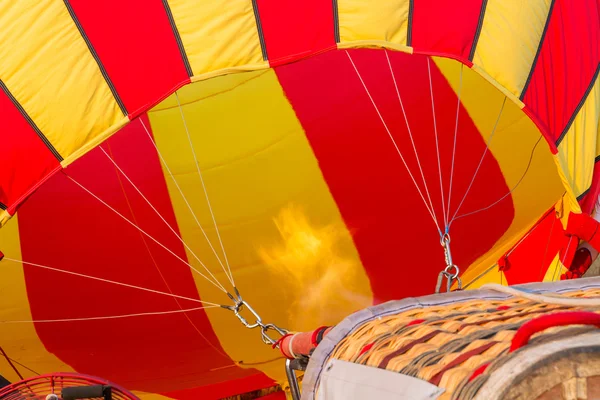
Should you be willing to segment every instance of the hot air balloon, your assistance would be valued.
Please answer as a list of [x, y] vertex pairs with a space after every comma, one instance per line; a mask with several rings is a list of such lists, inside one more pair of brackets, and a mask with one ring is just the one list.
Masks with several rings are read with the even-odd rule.
[[439, 291], [475, 288], [490, 282], [505, 284], [558, 280], [568, 269], [581, 239], [595, 243], [592, 213], [600, 188], [597, 164], [600, 155], [599, 8], [596, 0], [464, 1], [247, 1], [134, 0], [130, 1], [24, 0], [0, 2], [0, 224], [0, 289], [0, 373], [9, 383], [53, 372], [90, 374], [125, 387], [141, 398], [222, 398], [244, 394], [280, 396], [285, 380], [282, 355], [268, 346], [287, 332], [332, 325], [356, 310], [388, 300], [433, 293], [440, 277]]

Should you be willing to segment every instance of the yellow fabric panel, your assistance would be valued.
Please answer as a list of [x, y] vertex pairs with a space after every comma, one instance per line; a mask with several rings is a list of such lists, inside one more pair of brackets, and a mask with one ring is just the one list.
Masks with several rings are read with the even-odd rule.
[[[543, 282], [552, 282], [560, 280], [560, 276], [568, 271], [568, 270], [564, 265], [560, 259], [560, 254], [556, 254], [556, 255], [552, 262], [549, 266], [547, 270], [543, 279]], [[572, 246], [576, 246], [575, 242]]]
[[473, 60], [474, 64], [483, 70], [502, 86], [517, 97], [520, 95], [530, 72], [541, 38], [548, 15], [551, 0], [533, 0], [529, 1], [513, 0], [488, 0], [480, 36], [477, 45]]
[[91, 148], [90, 144], [102, 136], [107, 136], [106, 131], [114, 132], [124, 121], [124, 116], [118, 106], [108, 85], [104, 79], [98, 66], [64, 4], [61, 0], [3, 1], [0, 6], [0, 26], [10, 26], [12, 29], [4, 29], [0, 47], [0, 77], [17, 100], [59, 153], [69, 162], [75, 152], [83, 147]]
[[[465, 284], [471, 282], [473, 283], [467, 287], [462, 286], [465, 289], [469, 289], [469, 290], [481, 288], [481, 286], [489, 283], [493, 283], [505, 285], [507, 284], [507, 279], [503, 271], [500, 271], [497, 266], [493, 266], [487, 270], [482, 272], [477, 276], [472, 276], [472, 269], [468, 271], [462, 278], [464, 282], [462, 283]], [[453, 289], [457, 289], [457, 285], [453, 285]]]
[[0, 227], [4, 226], [12, 216], [5, 210], [0, 210]]
[[[0, 333], [0, 344], [8, 356], [15, 361], [25, 366], [35, 366], [35, 370], [41, 374], [60, 371], [65, 372], [75, 372], [72, 368], [47, 351], [41, 341], [36, 332], [34, 325], [30, 323], [3, 323]], [[24, 273], [22, 264], [5, 260], [0, 262], [2, 270], [2, 278], [0, 282], [0, 321], [32, 321], [27, 295]], [[0, 248], [7, 258], [22, 260], [18, 229], [18, 215], [15, 215], [0, 231]], [[0, 374], [12, 382], [21, 380], [6, 361], [4, 357], [0, 356]], [[18, 370], [25, 379], [36, 375], [25, 368], [17, 365]]]
[[[245, 298], [266, 322], [272, 322], [292, 330], [304, 330], [338, 322], [350, 313], [372, 304], [372, 292], [357, 251], [325, 182], [307, 139], [272, 70], [266, 70], [225, 76], [188, 85], [180, 90], [180, 98], [215, 215], [237, 286]], [[220, 249], [175, 98], [171, 97], [148, 113], [159, 148], [219, 254]], [[223, 348], [235, 360], [259, 364], [255, 366], [277, 380], [285, 379], [280, 360], [268, 361], [279, 357], [279, 353], [262, 344], [259, 332], [245, 329], [231, 313], [222, 309], [209, 309], [207, 314]], [[166, 179], [179, 227], [184, 239], [227, 288], [231, 286], [168, 174]], [[200, 276], [194, 275], [202, 299], [226, 304], [232, 301]], [[192, 255], [187, 258], [199, 268]], [[325, 312], [321, 304], [328, 304]]]
[[344, 42], [359, 42], [352, 45], [365, 46], [365, 42], [387, 42], [406, 47], [409, 9], [409, 0], [376, 1], [368, 2], [357, 0], [337, 0], [340, 42], [341, 47], [345, 47]]
[[[548, 145], [544, 140], [536, 126], [522, 111], [519, 106], [507, 99], [495, 133], [489, 145], [491, 154], [495, 157], [504, 176], [508, 189], [517, 188], [511, 193], [515, 210], [512, 224], [491, 250], [470, 266], [460, 266], [463, 273], [463, 283], [467, 284], [487, 270], [538, 220], [540, 216], [556, 203], [564, 192], [564, 188], [559, 177]], [[463, 67], [463, 83], [461, 93], [461, 102], [476, 125], [484, 141], [487, 142], [500, 111], [505, 96], [480, 75], [467, 67]], [[460, 77], [460, 64], [453, 60], [435, 57], [434, 60], [454, 90], [458, 92]], [[527, 168], [535, 143], [540, 140], [534, 152], [531, 164], [521, 183], [517, 185]], [[489, 275], [499, 275], [494, 269]], [[474, 210], [461, 210], [462, 213]], [[478, 218], [476, 213], [472, 218]], [[460, 124], [458, 130], [460, 136]]]
[[263, 58], [253, 7], [251, 0], [220, 0], [206, 1], [168, 0], [169, 5], [176, 25], [185, 49], [190, 65], [195, 76], [201, 75], [213, 71], [240, 66], [246, 66], [250, 69], [257, 69], [267, 65]]
[[594, 166], [594, 161], [598, 153], [597, 150], [600, 145], [598, 138], [598, 132], [600, 121], [600, 77], [596, 79], [595, 84], [566, 134], [563, 138], [558, 147], [557, 162], [568, 186], [576, 197], [588, 190], [592, 182]]

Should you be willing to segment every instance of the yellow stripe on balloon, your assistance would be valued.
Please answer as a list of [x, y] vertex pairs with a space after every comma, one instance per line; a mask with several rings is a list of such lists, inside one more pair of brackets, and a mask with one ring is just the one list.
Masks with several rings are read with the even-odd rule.
[[400, 50], [412, 52], [412, 49], [406, 46], [408, 25], [409, 8], [410, 0], [377, 1], [367, 2], [359, 0], [338, 0], [337, 3], [340, 41], [338, 47], [373, 47], [377, 46], [390, 47]]
[[[489, 151], [498, 162], [509, 189], [516, 188], [511, 195], [515, 209], [514, 219], [511, 225], [490, 251], [481, 257], [466, 270], [462, 280], [467, 283], [476, 278], [496, 262], [517, 240], [521, 238], [540, 216], [556, 203], [564, 192], [564, 188], [556, 171], [555, 163], [547, 145], [536, 126], [522, 111], [519, 106], [507, 99], [502, 111], [499, 122], [491, 141], [490, 136], [504, 100], [504, 95], [477, 73], [466, 67], [462, 67], [463, 79], [461, 94], [461, 102], [478, 129], [484, 142], [489, 142]], [[457, 94], [459, 91], [460, 74], [461, 65], [453, 60], [437, 57], [433, 59]], [[539, 139], [529, 169], [527, 169], [533, 149]], [[454, 193], [453, 198], [462, 196], [462, 193]], [[473, 210], [460, 210], [466, 213]]]
[[169, 0], [168, 3], [192, 70], [195, 76], [209, 76], [211, 72], [224, 69], [228, 70], [243, 66], [246, 70], [253, 70], [266, 67], [267, 63], [263, 57], [252, 0], [219, 0], [203, 1]]
[[488, 0], [481, 30], [473, 60], [474, 68], [487, 75], [502, 86], [518, 100], [531, 70], [535, 55], [539, 45], [548, 15], [551, 0], [518, 1], [514, 0]]
[[12, 28], [2, 30], [3, 35], [0, 46], [0, 77], [18, 102], [65, 160], [64, 166], [124, 124], [126, 120], [96, 62], [62, 0], [39, 1], [35, 0], [4, 1], [0, 7], [0, 26]]
[[560, 276], [569, 270], [565, 267], [560, 258], [560, 254], [556, 254], [556, 255], [546, 271], [545, 275], [542, 282], [552, 282], [560, 280]]
[[[24, 367], [31, 366], [40, 374], [55, 372], [74, 372], [73, 368], [63, 362], [47, 351], [37, 334], [34, 325], [30, 323], [0, 323], [0, 345], [5, 352], [7, 356], [21, 365], [14, 364], [24, 378], [31, 377], [37, 375]], [[24, 272], [22, 264], [7, 260], [1, 261], [2, 277], [0, 281], [0, 321], [31, 321], [32, 317], [28, 301]], [[7, 258], [21, 260], [21, 252], [18, 227], [18, 215], [15, 215], [0, 231], [0, 248]], [[3, 356], [0, 355], [0, 375], [12, 382], [20, 381], [19, 377]]]
[[598, 77], [591, 91], [559, 145], [556, 157], [557, 163], [562, 174], [566, 185], [572, 194], [571, 203], [576, 202], [576, 198], [588, 190], [592, 182], [595, 158], [600, 148], [599, 134], [600, 118], [600, 77]]
[[[372, 292], [351, 237], [329, 191], [304, 132], [272, 69], [225, 76], [188, 85], [178, 92], [215, 216], [237, 286], [245, 298], [265, 321], [293, 330], [305, 330], [337, 322], [352, 312], [372, 304]], [[221, 259], [225, 263], [197, 172], [176, 99], [173, 95], [148, 113], [158, 146]], [[238, 365], [260, 369], [278, 381], [285, 379], [279, 353], [262, 344], [259, 331], [246, 329], [231, 312], [223, 309], [206, 310], [221, 345], [232, 359], [244, 361]], [[180, 231], [184, 240], [227, 288], [231, 288], [226, 276], [169, 175], [165, 170], [166, 179]], [[225, 295], [201, 277], [194, 275], [201, 299], [226, 304], [232, 303]], [[198, 269], [202, 268], [188, 252], [188, 258]], [[253, 323], [252, 315], [244, 314]]]

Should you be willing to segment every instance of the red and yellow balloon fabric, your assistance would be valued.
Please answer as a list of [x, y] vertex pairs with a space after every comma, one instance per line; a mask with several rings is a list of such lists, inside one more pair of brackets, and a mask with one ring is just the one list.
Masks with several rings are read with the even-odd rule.
[[[76, 371], [112, 380], [148, 398], [220, 398], [270, 387], [285, 379], [279, 354], [261, 343], [259, 333], [245, 329], [230, 311], [220, 308], [199, 309], [199, 300], [230, 305], [228, 297], [186, 264], [208, 276], [198, 258], [230, 292], [229, 268], [238, 289], [264, 320], [296, 331], [334, 323], [355, 310], [386, 300], [431, 293], [444, 262], [439, 232], [449, 224], [453, 259], [461, 268], [463, 281], [474, 287], [490, 281], [509, 283], [557, 279], [573, 244], [564, 233], [562, 222], [570, 212], [590, 212], [599, 190], [600, 48], [599, 6], [597, 0], [472, 0], [298, 1], [243, 0], [223, 1], [157, 0], [24, 0], [0, 2], [0, 221], [0, 250], [7, 256], [0, 264], [0, 348], [0, 374], [10, 380], [57, 371]], [[510, 269], [498, 272], [496, 261], [515, 247]]]

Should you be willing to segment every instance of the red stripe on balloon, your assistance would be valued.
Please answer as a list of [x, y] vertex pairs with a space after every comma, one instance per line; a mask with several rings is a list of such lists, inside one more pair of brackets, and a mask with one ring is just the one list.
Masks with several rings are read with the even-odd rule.
[[[302, 62], [275, 68], [278, 78], [306, 133], [329, 188], [350, 231], [370, 280], [375, 298], [379, 301], [403, 297], [430, 294], [434, 289], [438, 273], [445, 267], [440, 239], [434, 223], [391, 142], [345, 51], [334, 51], [313, 57]], [[441, 198], [426, 56], [389, 52], [391, 60], [438, 219], [443, 227]], [[418, 182], [423, 186], [385, 55], [383, 51], [362, 49], [349, 51]], [[451, 228], [453, 254], [457, 265], [467, 266], [489, 250], [510, 225], [514, 215], [512, 200], [509, 196], [491, 209], [457, 220]], [[456, 209], [472, 178], [485, 148], [485, 142], [465, 110], [461, 108], [452, 197], [452, 212]], [[448, 187], [456, 112], [456, 95], [436, 66], [431, 62], [432, 75], [445, 193]], [[469, 212], [490, 205], [509, 191], [496, 159], [488, 152], [459, 214]]]
[[132, 0], [128, 1], [106, 0], [99, 2], [83, 0], [70, 0], [69, 2], [76, 15], [78, 21], [97, 54], [128, 111], [133, 117], [164, 98], [181, 85], [190, 81], [168, 18], [161, 0]]
[[421, 0], [414, 1], [412, 17], [411, 45], [416, 52], [420, 52], [460, 59], [469, 64], [468, 60], [474, 40], [480, 16], [483, 0], [476, 0], [458, 3], [450, 0]]
[[[171, 390], [183, 390], [227, 381], [228, 391], [247, 390], [251, 382], [256, 390], [265, 387], [270, 380], [256, 370], [239, 368], [224, 352], [205, 312], [201, 310], [187, 313], [192, 323], [182, 314], [176, 314], [95, 321], [36, 324], [37, 332], [47, 350], [78, 371], [102, 377], [123, 385], [129, 389], [155, 393]], [[19, 228], [23, 260], [31, 262], [198, 299], [199, 295], [190, 269], [61, 174], [57, 174], [33, 194], [19, 212]], [[180, 308], [174, 298], [32, 267], [24, 266], [25, 276], [32, 315], [35, 320], [75, 318], [175, 310]], [[115, 168], [111, 162], [99, 149], [95, 149], [66, 169], [68, 174], [185, 260], [186, 254], [182, 244]], [[177, 224], [161, 166], [153, 146], [139, 122], [135, 121], [102, 145], [174, 229], [178, 230]], [[181, 308], [194, 308], [202, 305], [186, 300], [178, 300]], [[224, 294], [221, 299], [206, 299], [216, 302], [228, 300]]]
[[273, 1], [269, 0], [257, 0], [258, 10], [270, 65], [275, 66], [319, 52], [325, 49], [335, 47], [333, 1], [307, 0], [301, 2], [290, 0]]
[[[522, 243], [515, 246], [507, 257], [508, 262], [508, 266], [504, 271], [508, 283], [512, 285], [540, 281], [543, 279], [550, 265], [554, 260], [557, 254], [566, 250], [569, 242], [569, 237], [565, 235], [561, 222], [557, 218], [553, 207], [547, 214], [538, 221], [526, 236]], [[555, 279], [560, 278], [560, 272], [557, 272]], [[565, 259], [564, 262], [571, 261]], [[577, 244], [572, 246], [576, 248]]]
[[0, 118], [3, 126], [0, 132], [0, 146], [2, 155], [0, 157], [0, 203], [7, 207], [9, 213], [14, 214], [15, 209], [20, 202], [60, 167], [58, 160], [40, 138], [9, 97], [0, 86]]
[[600, 21], [598, 0], [590, 0], [572, 1], [568, 0], [555, 0], [552, 13], [537, 60], [523, 99], [529, 110], [535, 115], [537, 124], [550, 135], [555, 143], [568, 127], [570, 119], [574, 116], [599, 67], [600, 59]]

